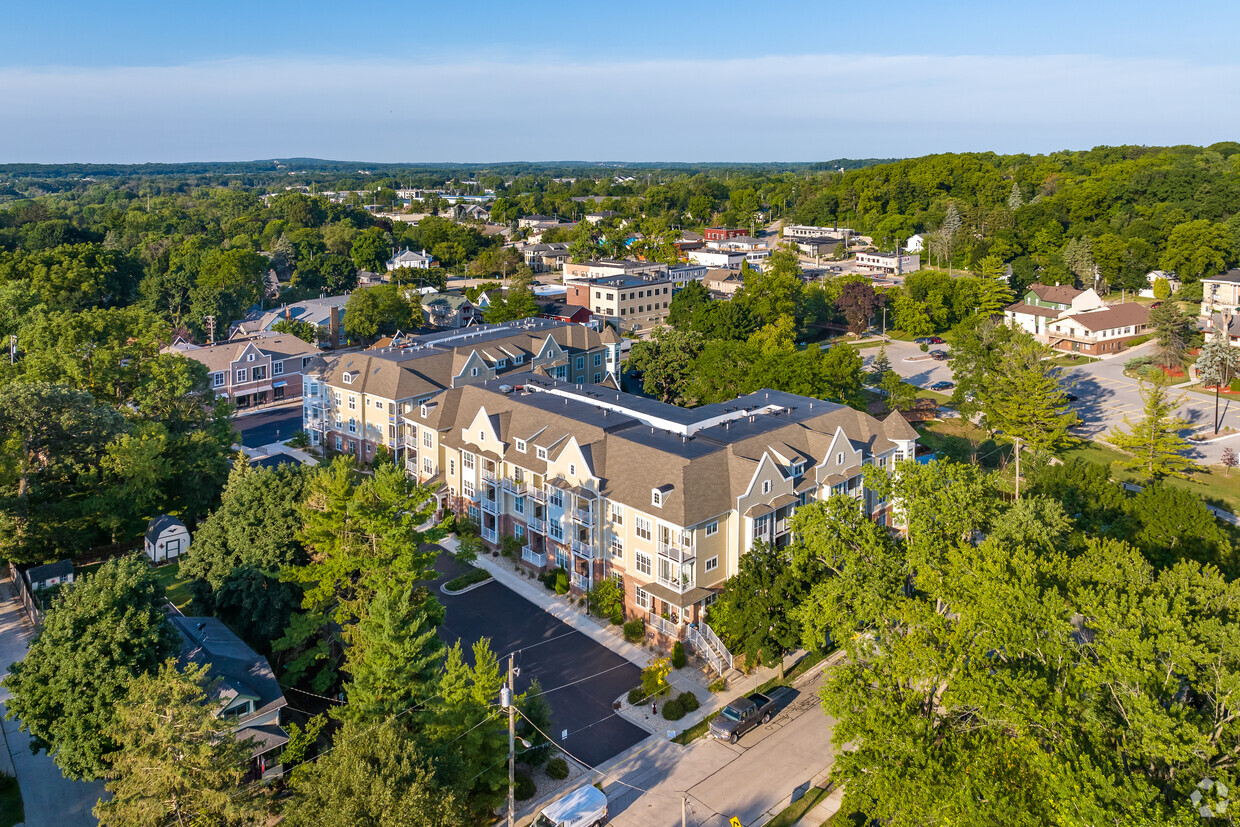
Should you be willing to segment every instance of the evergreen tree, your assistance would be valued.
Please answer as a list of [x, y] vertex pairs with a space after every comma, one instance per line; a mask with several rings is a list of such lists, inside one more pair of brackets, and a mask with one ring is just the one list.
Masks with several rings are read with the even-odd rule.
[[869, 376], [868, 383], [876, 386], [881, 385], [886, 375], [891, 369], [891, 363], [889, 357], [886, 355], [885, 344], [880, 346], [880, 350], [872, 362]]
[[1008, 208], [1013, 211], [1017, 210], [1024, 205], [1024, 201], [1019, 182], [1013, 181], [1012, 187], [1007, 202]]
[[1169, 369], [1181, 369], [1188, 346], [1188, 339], [1190, 334], [1191, 322], [1180, 310], [1176, 303], [1168, 301], [1160, 304], [1150, 311], [1149, 324], [1154, 330], [1157, 341], [1155, 356], [1157, 363]]
[[1142, 471], [1149, 480], [1156, 480], [1168, 476], [1186, 477], [1185, 471], [1194, 467], [1194, 461], [1185, 455], [1190, 446], [1178, 433], [1189, 424], [1173, 414], [1183, 397], [1170, 400], [1164, 387], [1157, 383], [1143, 383], [1141, 393], [1145, 403], [1144, 419], [1134, 424], [1125, 415], [1124, 422], [1130, 429], [1126, 432], [1115, 430], [1106, 437], [1108, 441], [1132, 455], [1132, 459], [1122, 462], [1125, 468]]
[[1047, 451], [1054, 451], [1078, 441], [1069, 431], [1080, 422], [1079, 416], [1070, 408], [1056, 368], [1048, 361], [1042, 359], [1043, 348], [1027, 337], [1013, 340], [1001, 355], [997, 370], [989, 383], [984, 403], [989, 426], [1012, 439], [1019, 439], [1032, 448]]
[[166, 827], [170, 824], [205, 823], [227, 827], [266, 824], [266, 816], [254, 787], [240, 787], [249, 760], [251, 743], [236, 740], [234, 724], [217, 715], [217, 705], [207, 697], [207, 667], [191, 662], [180, 672], [174, 660], [167, 660], [157, 672], [136, 677], [128, 684], [125, 696], [115, 708], [115, 718], [107, 734], [120, 748], [108, 757], [108, 797], [99, 801], [93, 812], [104, 827]]

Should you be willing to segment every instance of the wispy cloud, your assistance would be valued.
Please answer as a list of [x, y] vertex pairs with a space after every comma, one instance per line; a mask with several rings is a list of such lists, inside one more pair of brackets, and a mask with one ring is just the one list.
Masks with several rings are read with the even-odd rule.
[[619, 62], [454, 62], [237, 59], [169, 67], [0, 69], [0, 161], [117, 161], [121, 162], [240, 159], [303, 156], [380, 161], [607, 159], [646, 160], [805, 160], [837, 157], [902, 156], [948, 151], [1038, 152], [1106, 144], [1208, 143], [1240, 136], [1240, 66], [1205, 66], [1182, 60], [1125, 60], [1086, 56], [992, 57], [875, 56], [861, 54]]

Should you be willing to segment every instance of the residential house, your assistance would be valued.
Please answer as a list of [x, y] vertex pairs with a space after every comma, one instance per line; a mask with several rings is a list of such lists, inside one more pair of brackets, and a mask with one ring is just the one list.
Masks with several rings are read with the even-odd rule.
[[483, 541], [495, 545], [508, 535], [523, 541], [522, 562], [537, 571], [560, 566], [569, 572], [571, 591], [580, 595], [607, 577], [623, 585], [627, 615], [643, 617], [669, 639], [687, 636], [756, 541], [782, 546], [791, 541], [791, 520], [798, 506], [834, 495], [849, 497], [870, 517], [883, 523], [891, 517], [890, 503], [864, 483], [864, 467], [891, 468], [894, 461], [914, 457], [917, 434], [897, 412], [881, 421], [844, 405], [765, 389], [724, 403], [686, 409], [596, 386], [580, 386], [528, 374], [508, 376], [450, 390], [403, 417], [409, 442], [418, 446], [417, 480], [435, 486], [440, 508], [467, 515], [480, 525]]
[[858, 266], [876, 270], [886, 275], [899, 275], [916, 272], [920, 269], [920, 257], [917, 253], [905, 254], [900, 254], [876, 252], [860, 252], [854, 257]]
[[583, 305], [576, 305], [558, 301], [541, 301], [537, 301], [539, 308], [539, 317], [574, 324], [590, 324], [593, 319], [593, 313], [589, 308]]
[[592, 224], [596, 225], [603, 221], [621, 217], [621, 213], [611, 210], [599, 210], [585, 214], [585, 220]]
[[519, 229], [530, 229], [538, 227], [542, 225], [558, 223], [558, 219], [552, 216], [540, 215], [536, 214], [522, 217], [517, 219], [517, 225]]
[[400, 416], [421, 405], [430, 403], [446, 389], [488, 380], [509, 373], [537, 372], [577, 383], [598, 383], [620, 372], [621, 339], [612, 327], [595, 328], [539, 318], [501, 324], [476, 325], [461, 331], [398, 337], [389, 348], [319, 358], [307, 369], [303, 408], [303, 426], [312, 444], [349, 454], [368, 464], [380, 444], [416, 464], [420, 446], [405, 442]]
[[1200, 316], [1207, 317], [1219, 312], [1229, 315], [1236, 315], [1240, 310], [1240, 269], [1233, 269], [1223, 274], [1202, 278], [1203, 297]]
[[915, 234], [907, 238], [904, 249], [910, 253], [919, 253], [923, 251], [925, 242], [924, 237], [920, 234]]
[[424, 295], [421, 302], [425, 324], [440, 329], [459, 329], [481, 321], [482, 312], [464, 295], [453, 293], [436, 293]]
[[71, 560], [66, 559], [52, 563], [31, 567], [24, 572], [24, 576], [32, 591], [38, 591], [74, 582], [74, 567]]
[[249, 779], [278, 777], [284, 773], [278, 757], [289, 739], [281, 724], [281, 710], [288, 705], [267, 659], [257, 653], [216, 617], [186, 617], [172, 613], [169, 618], [182, 641], [179, 658], [182, 668], [192, 662], [205, 667], [210, 681], [208, 698], [217, 716], [233, 726], [236, 740], [250, 743]]
[[425, 270], [439, 266], [433, 256], [429, 255], [424, 248], [421, 252], [412, 251], [407, 248], [393, 258], [386, 264], [388, 272], [403, 268]]
[[164, 515], [150, 520], [144, 537], [144, 552], [153, 563], [161, 563], [175, 560], [188, 551], [190, 544], [190, 535], [188, 529], [181, 520], [170, 515]]
[[702, 280], [703, 284], [712, 292], [723, 294], [730, 297], [743, 288], [744, 282], [740, 272], [736, 270], [719, 268], [709, 270]]
[[201, 346], [179, 340], [164, 350], [204, 364], [209, 372], [212, 391], [219, 397], [229, 398], [239, 409], [300, 397], [302, 393], [302, 371], [319, 352], [318, 348], [290, 334], [263, 331], [249, 335], [237, 335], [225, 342]]
[[1036, 282], [1028, 287], [1022, 300], [1005, 308], [1004, 313], [1009, 324], [1018, 326], [1044, 341], [1049, 323], [1066, 312], [1082, 312], [1101, 308], [1104, 304], [1094, 289], [1080, 290], [1070, 285], [1044, 285]]
[[251, 334], [263, 331], [270, 331], [275, 324], [282, 320], [302, 321], [312, 325], [318, 329], [318, 343], [325, 347], [343, 346], [348, 341], [343, 326], [349, 293], [336, 296], [326, 296], [283, 305], [278, 308], [249, 315], [234, 327], [233, 333]]
[[1147, 273], [1146, 278], [1149, 287], [1140, 291], [1139, 296], [1149, 298], [1155, 298], [1154, 289], [1155, 282], [1160, 278], [1165, 279], [1171, 292], [1180, 290], [1181, 284], [1174, 272], [1169, 272], [1161, 270], [1154, 270]]
[[522, 255], [525, 262], [536, 273], [553, 271], [561, 269], [571, 258], [568, 243], [559, 242], [526, 244], [515, 247]]
[[1124, 303], [1078, 312], [1072, 311], [1066, 312], [1049, 323], [1046, 335], [1051, 346], [1056, 349], [1093, 355], [1113, 353], [1123, 350], [1128, 341], [1146, 333], [1151, 305], [1132, 303]]

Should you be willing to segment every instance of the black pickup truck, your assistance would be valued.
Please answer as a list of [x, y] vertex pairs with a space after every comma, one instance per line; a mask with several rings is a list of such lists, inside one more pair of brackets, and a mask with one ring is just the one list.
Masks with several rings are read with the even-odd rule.
[[767, 695], [756, 693], [730, 702], [710, 723], [709, 730], [711, 737], [736, 743], [743, 734], [761, 723], [767, 723], [776, 712], [776, 701]]

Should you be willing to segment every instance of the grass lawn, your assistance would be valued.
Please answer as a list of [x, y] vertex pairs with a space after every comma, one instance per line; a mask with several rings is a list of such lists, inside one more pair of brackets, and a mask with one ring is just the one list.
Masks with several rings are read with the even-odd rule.
[[181, 577], [179, 573], [179, 561], [154, 568], [158, 580], [163, 586], [170, 602], [179, 609], [184, 610], [193, 597], [190, 588], [190, 579]]
[[810, 810], [823, 798], [828, 794], [828, 790], [818, 787], [812, 787], [799, 799], [791, 804], [779, 813], [767, 823], [767, 827], [791, 827], [806, 813]]
[[16, 779], [12, 776], [0, 774], [0, 827], [11, 827], [24, 821], [24, 810], [19, 788]]
[[1091, 357], [1079, 354], [1065, 354], [1063, 355], [1054, 357], [1047, 360], [1052, 364], [1059, 366], [1074, 366], [1099, 361]]
[[[1188, 490], [1211, 504], [1233, 513], [1240, 511], [1240, 472], [1229, 473], [1219, 466], [1204, 466], [1187, 479], [1170, 478], [1165, 480], [1168, 484]], [[1125, 454], [1100, 442], [1088, 442], [1059, 454], [1063, 460], [1078, 459], [1107, 467], [1113, 478], [1122, 482], [1132, 482], [1140, 485], [1145, 483], [1145, 479], [1136, 472], [1125, 470], [1114, 463], [1127, 458]]]
[[975, 455], [984, 468], [999, 468], [1005, 458], [1011, 459], [1012, 445], [1005, 440], [998, 440], [987, 435], [986, 431], [961, 417], [949, 419], [924, 423], [918, 426], [921, 436], [920, 442], [938, 454], [960, 462], [972, 462]]

